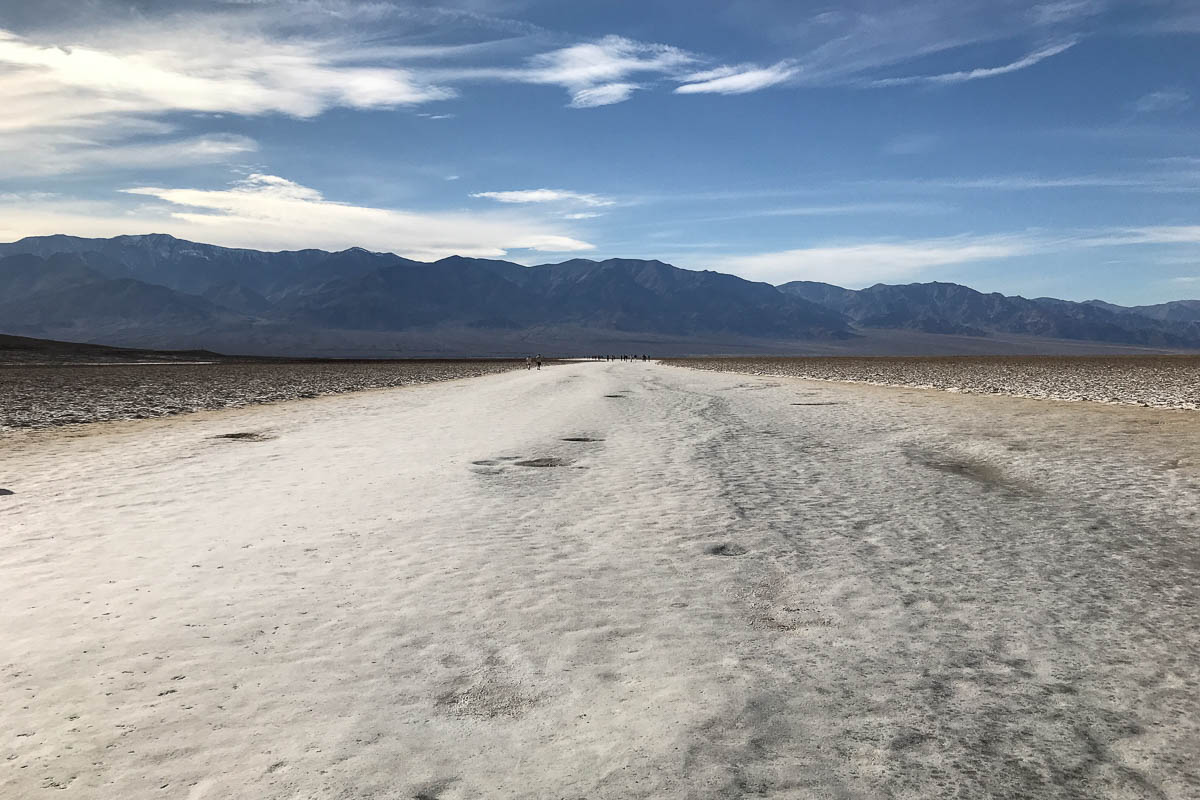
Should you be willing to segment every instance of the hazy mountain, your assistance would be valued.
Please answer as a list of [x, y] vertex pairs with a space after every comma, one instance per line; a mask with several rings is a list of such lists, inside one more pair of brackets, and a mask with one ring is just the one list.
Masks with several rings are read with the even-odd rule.
[[1195, 347], [1200, 345], [1200, 324], [1184, 320], [1157, 319], [1117, 307], [1095, 302], [1080, 303], [1049, 298], [1028, 299], [993, 293], [985, 294], [957, 284], [939, 282], [902, 285], [879, 284], [860, 290], [848, 290], [826, 284], [807, 282], [793, 282], [779, 286], [780, 291], [811, 300], [841, 313], [858, 328], [901, 329], [933, 333], [984, 336], [1001, 333], [1061, 339], [1135, 344], [1159, 347]]
[[1112, 304], [1097, 300], [1088, 300], [1086, 304], [1121, 313], [1130, 313], [1154, 319], [1171, 322], [1193, 322], [1200, 321], [1200, 300], [1182, 300], [1150, 305], [1126, 307]]
[[856, 291], [822, 283], [796, 282], [777, 287], [715, 272], [684, 270], [659, 261], [630, 259], [576, 260], [528, 267], [500, 260], [451, 257], [429, 264], [356, 248], [334, 253], [312, 250], [271, 253], [193, 243], [162, 235], [88, 239], [65, 236], [35, 237], [0, 246], [0, 333], [151, 347], [209, 347], [230, 352], [398, 356], [415, 348], [427, 354], [524, 352], [546, 342], [581, 352], [607, 347], [638, 349], [637, 343], [671, 343], [671, 352], [786, 351], [801, 348], [823, 352], [858, 347], [861, 352], [1070, 350], [1063, 340], [1157, 347], [1200, 347], [1200, 323], [1189, 317], [1190, 301], [1138, 309], [981, 293], [955, 284], [879, 285]]

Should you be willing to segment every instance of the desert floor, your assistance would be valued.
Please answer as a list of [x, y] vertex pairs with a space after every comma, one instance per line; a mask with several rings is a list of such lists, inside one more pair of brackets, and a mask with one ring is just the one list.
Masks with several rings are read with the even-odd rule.
[[16, 432], [0, 442], [0, 619], [0, 796], [6, 798], [920, 798], [949, 797], [1198, 798], [1200, 787], [1200, 413], [745, 376], [653, 364], [584, 364], [168, 418]]

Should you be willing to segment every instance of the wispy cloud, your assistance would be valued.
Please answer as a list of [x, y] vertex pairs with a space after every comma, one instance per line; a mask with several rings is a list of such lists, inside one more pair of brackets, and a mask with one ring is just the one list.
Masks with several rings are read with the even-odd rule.
[[978, 236], [968, 235], [911, 240], [838, 243], [763, 253], [729, 256], [709, 263], [750, 279], [779, 283], [800, 279], [829, 282], [855, 289], [873, 283], [916, 279], [939, 267], [1053, 253], [1072, 250], [1145, 245], [1200, 245], [1200, 225], [1152, 226], [1083, 231], [1057, 235], [1035, 232]]
[[719, 94], [739, 94], [752, 92], [784, 83], [797, 74], [798, 70], [790, 61], [782, 61], [767, 67], [759, 67], [751, 65], [728, 66], [683, 76], [685, 83], [677, 87], [674, 91], [680, 94], [714, 93]]
[[696, 56], [670, 45], [640, 42], [620, 36], [610, 35], [594, 41], [584, 42], [534, 55], [520, 67], [490, 67], [448, 68], [431, 72], [434, 77], [450, 81], [497, 80], [542, 85], [556, 85], [568, 90], [570, 107], [585, 108], [609, 105], [626, 100], [644, 84], [632, 80], [638, 76], [652, 78], [676, 74], [696, 61]]
[[876, 282], [911, 278], [933, 267], [987, 260], [1008, 258], [1031, 252], [1031, 241], [1019, 236], [1001, 236], [981, 237], [960, 236], [908, 241], [863, 243], [813, 247], [730, 257], [717, 260], [714, 265], [750, 279], [778, 283], [801, 279], [830, 282], [849, 287], [857, 287]]
[[1140, 114], [1150, 114], [1171, 111], [1185, 108], [1190, 105], [1191, 99], [1190, 95], [1187, 91], [1177, 88], [1169, 88], [1148, 93], [1139, 98], [1134, 104], [1134, 111]]
[[610, 198], [590, 193], [584, 193], [567, 190], [541, 188], [539, 189], [500, 191], [491, 191], [472, 193], [470, 197], [490, 199], [501, 203], [520, 204], [562, 203], [566, 202], [581, 204], [587, 206], [597, 207], [614, 205], [616, 201]]
[[1200, 169], [1187, 158], [1173, 160], [1173, 169], [1152, 171], [1146, 170], [1114, 175], [1072, 175], [1062, 176], [1016, 175], [985, 176], [974, 178], [938, 178], [907, 180], [878, 180], [857, 182], [857, 185], [915, 191], [927, 191], [931, 189], [1018, 191], [1088, 189], [1104, 188], [1167, 193], [1200, 192]]
[[931, 75], [897, 77], [871, 80], [866, 84], [872, 87], [889, 87], [918, 84], [947, 85], [995, 77], [1019, 71], [1036, 65], [1047, 59], [1064, 52], [1077, 44], [1078, 40], [1073, 39], [1043, 47], [1028, 54], [1020, 59], [1004, 65]]
[[251, 115], [277, 113], [310, 118], [335, 105], [363, 109], [416, 104], [454, 96], [453, 89], [423, 84], [406, 70], [354, 64], [354, 53], [340, 52], [335, 43], [276, 39], [245, 33], [164, 29], [154, 41], [137, 40], [100, 47], [72, 41], [35, 42], [7, 31], [0, 31], [0, 63], [5, 69], [5, 80], [0, 83], [0, 102], [7, 108], [0, 129], [17, 130], [67, 124], [103, 124], [104, 114], [160, 114], [183, 111]]
[[592, 245], [563, 233], [550, 223], [531, 216], [500, 211], [484, 213], [412, 211], [355, 205], [328, 200], [319, 191], [276, 176], [255, 174], [227, 188], [218, 190], [145, 186], [127, 189], [125, 193], [148, 201], [132, 209], [94, 203], [86, 205], [60, 199], [0, 203], [0, 226], [8, 237], [67, 232], [83, 235], [108, 236], [124, 233], [156, 231], [225, 245], [273, 249], [315, 247], [334, 249], [358, 246], [424, 259], [434, 259], [454, 254], [482, 257], [503, 257], [511, 251], [525, 249], [552, 252], [572, 252], [592, 249]]
[[[895, 216], [922, 216], [946, 214], [955, 210], [953, 206], [942, 203], [923, 201], [874, 201], [820, 205], [790, 206], [752, 209], [720, 215], [676, 218], [674, 222], [703, 223], [786, 217], [844, 217], [874, 215]], [[640, 225], [655, 226], [662, 225], [661, 221], [656, 220], [643, 223], [630, 223], [625, 227], [635, 227]]]
[[1089, 247], [1136, 245], [1185, 245], [1200, 244], [1200, 225], [1181, 225], [1177, 226], [1147, 226], [1115, 229], [1099, 233], [1089, 233], [1076, 238], [1066, 240]]
[[257, 145], [245, 136], [223, 133], [173, 137], [175, 126], [160, 121], [180, 113], [251, 116], [278, 114], [308, 119], [334, 107], [369, 109], [412, 105], [455, 96], [453, 89], [424, 82], [405, 69], [362, 63], [345, 42], [284, 37], [223, 24], [218, 18], [210, 25], [142, 21], [128, 29], [23, 36], [0, 29], [0, 104], [6, 111], [0, 118], [2, 174], [49, 174], [120, 168], [222, 162], [254, 150]]
[[1042, 3], [1032, 7], [1029, 12], [1029, 17], [1033, 24], [1040, 26], [1052, 26], [1075, 21], [1103, 13], [1107, 8], [1108, 3], [1103, 0], [1057, 0], [1054, 2]]
[[43, 131], [12, 134], [0, 139], [0, 178], [50, 176], [100, 170], [107, 172], [180, 167], [224, 162], [256, 152], [259, 145], [252, 139], [241, 135], [219, 134], [146, 140], [106, 141], [104, 136], [81, 135], [67, 131]]

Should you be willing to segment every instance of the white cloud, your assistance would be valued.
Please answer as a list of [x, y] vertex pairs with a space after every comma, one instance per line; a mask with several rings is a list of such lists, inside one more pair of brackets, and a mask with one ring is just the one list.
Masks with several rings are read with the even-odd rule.
[[110, 113], [151, 115], [172, 112], [225, 112], [247, 115], [277, 113], [310, 118], [331, 107], [376, 108], [415, 104], [454, 96], [453, 89], [423, 84], [403, 69], [352, 64], [353, 52], [339, 52], [339, 43], [269, 38], [262, 35], [204, 28], [187, 29], [161, 26], [103, 47], [66, 39], [38, 42], [0, 30], [0, 64], [5, 68], [5, 80], [0, 83], [0, 102], [7, 108], [0, 127], [6, 130], [43, 127], [83, 121]]
[[729, 256], [709, 263], [714, 266], [753, 280], [762, 280], [777, 284], [793, 280], [815, 280], [856, 288], [876, 283], [912, 280], [935, 267], [1083, 249], [1143, 245], [1200, 245], [1200, 225], [1119, 228], [1076, 232], [1053, 236], [1043, 233], [1000, 234], [985, 236], [968, 235], [914, 240], [835, 244], [753, 254]]
[[872, 80], [867, 85], [873, 87], [888, 87], [915, 84], [947, 85], [1000, 76], [1028, 68], [1069, 49], [1077, 44], [1078, 40], [1073, 39], [1067, 41], [1049, 45], [1033, 52], [1018, 60], [998, 67], [983, 68], [924, 76], [910, 76]]
[[1186, 108], [1190, 103], [1191, 99], [1189, 93], [1181, 89], [1173, 88], [1154, 91], [1142, 96], [1134, 104], [1134, 111], [1143, 114], [1158, 113]]
[[524, 76], [528, 82], [562, 85], [571, 91], [574, 99], [581, 92], [602, 89], [607, 86], [629, 86], [624, 81], [627, 77], [640, 73], [668, 73], [694, 62], [694, 57], [684, 51], [667, 45], [642, 43], [619, 36], [607, 36], [598, 41], [579, 44], [535, 56], [530, 61]]
[[704, 72], [691, 74], [682, 79], [687, 82], [676, 88], [674, 92], [682, 94], [708, 93], [727, 94], [737, 94], [753, 92], [786, 82], [797, 74], [798, 70], [791, 62], [782, 61], [768, 67], [758, 67], [751, 65], [743, 65], [736, 67], [724, 67]]
[[423, 259], [434, 259], [454, 254], [479, 257], [503, 257], [511, 249], [569, 252], [592, 249], [592, 244], [567, 236], [535, 218], [508, 213], [418, 212], [351, 205], [327, 200], [316, 190], [273, 175], [253, 175], [225, 190], [148, 187], [130, 188], [125, 193], [160, 201], [124, 211], [110, 206], [49, 201], [41, 203], [0, 203], [0, 224], [7, 239], [68, 231], [77, 235], [110, 236], [124, 233], [153, 231], [225, 245], [269, 249], [323, 248], [338, 249], [357, 246]]
[[668, 45], [639, 42], [623, 37], [610, 35], [595, 41], [581, 43], [532, 56], [524, 66], [512, 68], [498, 67], [463, 68], [435, 70], [428, 73], [431, 77], [446, 81], [497, 80], [542, 85], [557, 85], [567, 90], [571, 99], [569, 106], [579, 108], [597, 107], [624, 101], [643, 85], [630, 79], [641, 74], [648, 77], [677, 74], [696, 61], [696, 57], [686, 51]]
[[387, 108], [452, 97], [454, 90], [422, 82], [407, 70], [357, 61], [361, 56], [348, 42], [287, 37], [237, 27], [216, 16], [135, 23], [127, 27], [27, 36], [0, 29], [0, 136], [0, 175], [41, 175], [101, 169], [219, 163], [256, 149], [255, 143], [243, 136], [217, 133], [163, 140], [176, 129], [160, 120], [169, 114], [243, 115], [282, 114], [301, 118], [313, 117], [332, 107]]
[[186, 166], [226, 161], [233, 157], [256, 152], [259, 145], [253, 140], [241, 135], [219, 134], [172, 139], [113, 143], [66, 132], [45, 131], [12, 135], [0, 139], [0, 178], [46, 176], [82, 172], [86, 170], [122, 170]]
[[542, 188], [540, 189], [501, 191], [494, 191], [471, 193], [470, 197], [491, 199], [501, 203], [520, 204], [558, 203], [571, 202], [594, 207], [615, 205], [615, 201], [609, 198], [598, 195], [565, 190]]
[[901, 242], [884, 242], [825, 246], [730, 257], [717, 261], [713, 266], [731, 271], [743, 277], [777, 284], [793, 280], [810, 280], [828, 282], [850, 287], [864, 286], [875, 282], [908, 279], [932, 267], [986, 260], [1007, 258], [1028, 253], [1033, 245], [1026, 238], [1001, 236], [985, 237], [960, 236]]
[[575, 90], [572, 92], [570, 106], [576, 108], [585, 108], [605, 106], [622, 102], [628, 99], [634, 91], [642, 87], [638, 84], [619, 82]]

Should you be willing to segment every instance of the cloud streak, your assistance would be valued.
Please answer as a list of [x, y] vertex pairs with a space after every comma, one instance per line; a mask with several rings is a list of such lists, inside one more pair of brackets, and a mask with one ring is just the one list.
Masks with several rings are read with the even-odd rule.
[[1171, 246], [1200, 244], [1200, 225], [1117, 228], [1056, 236], [1037, 233], [1025, 233], [978, 236], [965, 235], [902, 241], [882, 241], [825, 245], [726, 257], [710, 264], [750, 279], [777, 284], [793, 280], [810, 280], [828, 282], [856, 289], [877, 282], [891, 282], [914, 279], [938, 267], [991, 261], [1083, 249], [1147, 245]]
[[1043, 47], [1028, 54], [1022, 58], [1002, 66], [982, 68], [931, 75], [898, 77], [872, 80], [867, 83], [868, 87], [879, 88], [921, 84], [932, 85], [949, 85], [1001, 76], [1032, 67], [1075, 46], [1079, 40], [1073, 39]]
[[566, 89], [570, 97], [569, 106], [576, 108], [591, 108], [623, 102], [645, 86], [634, 78], [660, 78], [665, 75], [675, 75], [694, 64], [698, 57], [670, 45], [640, 42], [620, 36], [610, 35], [593, 41], [583, 42], [532, 56], [520, 67], [451, 68], [431, 71], [431, 75], [440, 80], [451, 81], [495, 80], [540, 85], [554, 85]]
[[67, 124], [102, 124], [104, 114], [163, 114], [171, 112], [235, 113], [243, 116], [276, 113], [305, 118], [337, 106], [361, 109], [398, 107], [453, 97], [453, 89], [421, 83], [405, 70], [346, 63], [347, 56], [328, 43], [274, 40], [252, 35], [207, 34], [172, 29], [156, 42], [141, 41], [105, 48], [67, 42], [40, 43], [0, 30], [0, 64], [5, 70], [5, 80], [0, 83], [0, 100], [6, 107], [0, 130], [17, 130]]
[[356, 205], [328, 200], [319, 191], [274, 175], [254, 174], [226, 189], [218, 190], [145, 186], [126, 189], [124, 194], [144, 200], [142, 205], [129, 209], [93, 203], [87, 205], [56, 199], [0, 201], [0, 224], [8, 238], [68, 231], [81, 235], [110, 236], [124, 233], [156, 231], [225, 245], [269, 249], [292, 249], [308, 247], [339, 249], [357, 246], [428, 260], [455, 254], [479, 257], [503, 257], [513, 250], [574, 252], [592, 249], [593, 245], [570, 236], [531, 216], [509, 213], [418, 212]]
[[899, 242], [877, 242], [813, 247], [730, 257], [716, 261], [715, 266], [748, 278], [777, 284], [797, 279], [822, 281], [855, 288], [875, 282], [909, 278], [933, 267], [987, 260], [1008, 258], [1030, 252], [1031, 243], [1020, 237], [979, 237], [959, 236]]
[[674, 91], [679, 94], [692, 94], [711, 93], [727, 95], [749, 93], [787, 82], [798, 73], [798, 69], [789, 61], [782, 61], [768, 67], [759, 67], [751, 65], [743, 65], [735, 67], [725, 67], [685, 76], [686, 83], [677, 87]]
[[610, 206], [616, 204], [613, 199], [594, 194], [555, 189], [543, 188], [539, 189], [500, 191], [491, 191], [472, 193], [470, 197], [489, 199], [508, 204], [575, 203], [592, 207]]

